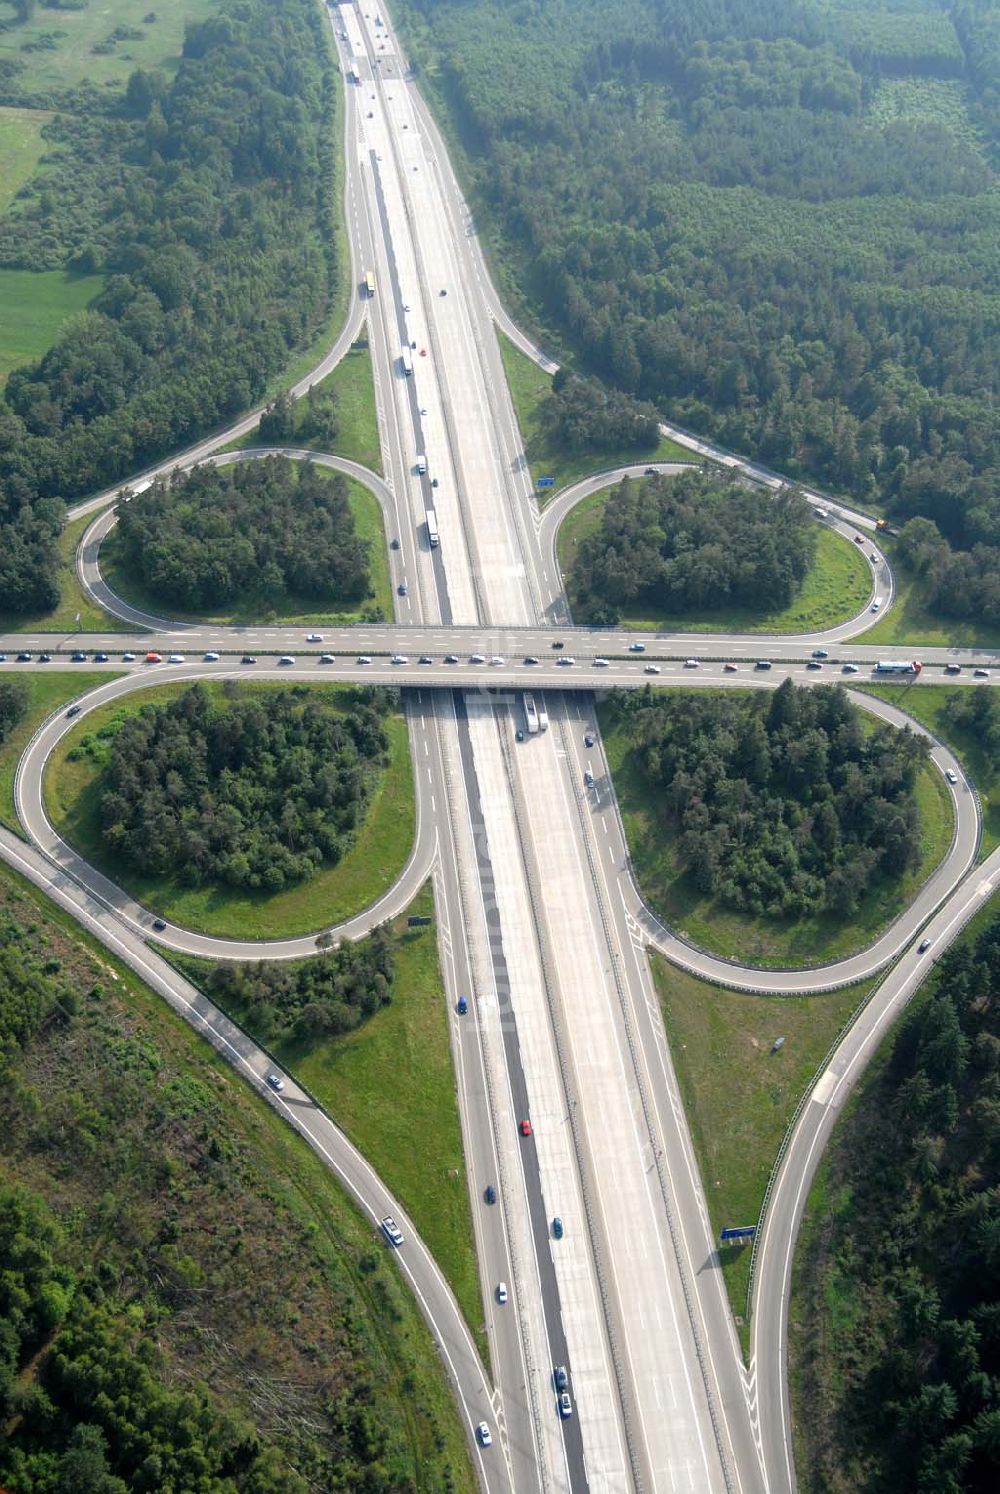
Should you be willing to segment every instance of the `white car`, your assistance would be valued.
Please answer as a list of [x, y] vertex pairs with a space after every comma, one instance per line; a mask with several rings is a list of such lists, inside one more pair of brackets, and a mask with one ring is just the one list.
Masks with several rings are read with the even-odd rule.
[[949, 768], [945, 770], [945, 776], [948, 782], [953, 785], [958, 784], [958, 776], [954, 770]]
[[654, 663], [650, 663], [645, 666], [644, 672], [651, 675], [655, 674], [657, 675], [661, 673], [660, 666]]
[[320, 657], [321, 664], [332, 664], [336, 662], [335, 656], [330, 653], [323, 653]]
[[485, 657], [477, 653], [471, 655], [469, 660], [470, 664], [479, 665], [485, 663]]
[[490, 666], [503, 666], [505, 662], [503, 656], [495, 655], [490, 657]]
[[404, 1236], [392, 1216], [385, 1216], [381, 1221], [381, 1228], [385, 1236], [389, 1243], [398, 1248], [404, 1243]]
[[696, 658], [689, 658], [685, 660], [684, 667], [689, 669], [698, 668], [700, 667], [700, 661]]
[[408, 656], [401, 654], [396, 654], [392, 656], [391, 663], [398, 666], [407, 665], [409, 662]]
[[646, 645], [641, 642], [632, 642], [629, 646], [629, 652], [638, 653], [643, 653], [646, 649]]
[[284, 1082], [278, 1074], [272, 1072], [267, 1074], [267, 1082], [275, 1091], [280, 1092], [284, 1090]]
[[609, 663], [608, 659], [601, 657], [596, 657], [593, 661], [593, 668], [605, 668], [609, 667]]
[[361, 655], [356, 658], [356, 664], [361, 666], [370, 665], [372, 661], [370, 656]]
[[477, 1437], [482, 1447], [488, 1447], [492, 1445], [492, 1436], [488, 1425], [485, 1421], [478, 1424], [476, 1431]]
[[123, 652], [122, 658], [123, 662], [133, 662], [136, 657], [135, 653], [130, 651]]
[[278, 662], [280, 666], [291, 666], [295, 664], [294, 656], [284, 655], [279, 658]]
[[314, 632], [307, 635], [306, 641], [309, 643], [319, 643], [323, 642], [323, 635]]
[[874, 613], [880, 610], [883, 601], [879, 598], [876, 598], [871, 604], [870, 611]]
[[204, 662], [215, 662], [219, 661], [220, 656], [218, 652], [214, 651], [206, 651], [204, 655]]
[[567, 667], [571, 667], [575, 665], [575, 659], [571, 656], [562, 656], [556, 661], [558, 666]]
[[497, 1300], [499, 1304], [503, 1305], [508, 1302], [508, 1290], [505, 1282], [501, 1281], [497, 1287]]
[[168, 662], [172, 664], [183, 664], [185, 661], [185, 656], [179, 653], [171, 653], [168, 658]]

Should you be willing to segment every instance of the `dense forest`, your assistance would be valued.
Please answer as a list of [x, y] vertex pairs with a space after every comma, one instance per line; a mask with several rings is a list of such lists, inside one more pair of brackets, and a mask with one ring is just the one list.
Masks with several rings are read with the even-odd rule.
[[341, 1034], [352, 1030], [392, 1000], [394, 936], [389, 926], [379, 926], [365, 940], [347, 943], [302, 962], [263, 961], [252, 964], [221, 962], [213, 966], [204, 988], [228, 1011], [240, 1018], [262, 1043], [273, 1044], [288, 1040], [307, 1041]]
[[[92, 89], [30, 102], [60, 109], [46, 127], [46, 168], [23, 189], [0, 224], [0, 265], [30, 269], [68, 268], [103, 273], [106, 287], [89, 310], [71, 319], [39, 363], [10, 374], [0, 406], [0, 587], [7, 609], [25, 611], [54, 606], [58, 594], [56, 541], [63, 503], [126, 475], [252, 405], [295, 348], [303, 346], [328, 316], [335, 279], [333, 157], [334, 76], [325, 15], [315, 0], [221, 0], [218, 16], [188, 28], [181, 62], [173, 74], [135, 72], [124, 95]], [[24, 102], [9, 66], [0, 83], [4, 103]]]
[[347, 496], [347, 480], [340, 474], [277, 456], [219, 467], [209, 464], [156, 481], [146, 492], [119, 500], [115, 546], [128, 575], [142, 580], [159, 601], [190, 611], [228, 606], [252, 593], [276, 599], [282, 594], [333, 605], [354, 605], [369, 594], [368, 544], [358, 538]]
[[659, 440], [659, 417], [655, 406], [638, 400], [620, 390], [605, 387], [598, 379], [575, 376], [560, 368], [553, 377], [550, 392], [541, 403], [540, 420], [555, 445], [567, 452], [596, 451], [614, 451], [621, 448], [655, 448]]
[[733, 606], [767, 612], [790, 604], [806, 574], [815, 551], [816, 525], [809, 505], [792, 489], [774, 495], [712, 471], [691, 471], [675, 477], [649, 476], [636, 482], [625, 478], [606, 500], [598, 528], [580, 543], [571, 578], [574, 595], [584, 603], [589, 620], [613, 626], [625, 607], [646, 606], [663, 613]]
[[0, 679], [0, 744], [4, 741], [23, 716], [27, 707], [28, 695], [28, 683], [21, 679], [8, 679]]
[[[901, 528], [896, 550], [910, 572], [923, 580], [927, 605], [943, 617], [980, 620], [995, 626], [1000, 622], [1000, 545], [976, 542], [969, 550], [960, 548], [963, 538], [961, 514], [950, 514], [939, 506], [936, 518], [914, 517]], [[947, 528], [958, 548], [953, 547], [938, 525]]]
[[201, 684], [195, 684], [167, 704], [148, 705], [123, 721], [113, 736], [101, 779], [100, 809], [103, 840], [108, 849], [145, 874], [175, 875], [191, 886], [214, 880], [234, 887], [275, 892], [313, 875], [321, 866], [337, 863], [350, 845], [387, 758], [388, 741], [383, 722], [391, 707], [390, 693], [372, 689], [354, 692], [347, 711], [307, 688], [215, 699]]
[[482, 224], [503, 248], [498, 256], [559, 338], [591, 371], [700, 431], [773, 464], [793, 479], [807, 475], [900, 516], [948, 516], [945, 531], [955, 545], [1000, 544], [1000, 293], [996, 247], [1000, 234], [1000, 29], [994, 0], [885, 0], [870, 7], [848, 0], [607, 0], [544, 0], [512, 6], [493, 0], [405, 0], [416, 54], [461, 127]]
[[788, 678], [774, 692], [617, 692], [615, 713], [628, 734], [633, 756], [665, 820], [675, 833], [678, 857], [698, 890], [755, 916], [796, 917], [822, 909], [849, 917], [878, 878], [899, 876], [920, 862], [920, 828], [914, 788], [930, 746], [924, 736], [878, 723], [871, 728], [840, 686], [799, 688]]
[[11, 1494], [188, 1494], [301, 1494], [318, 1488], [340, 1494], [454, 1490], [465, 1486], [446, 1463], [446, 1386], [436, 1407], [415, 1390], [409, 1376], [437, 1362], [430, 1344], [420, 1342], [418, 1315], [332, 1183], [316, 1210], [301, 1208], [302, 1177], [317, 1181], [262, 1122], [257, 1103], [214, 1064], [193, 1036], [158, 1013], [147, 993], [126, 987], [24, 894], [0, 877], [0, 1424], [0, 1485]]
[[807, 1222], [807, 1240], [797, 1267], [798, 1322], [792, 1346], [799, 1392], [795, 1410], [805, 1488], [812, 1494], [896, 1494], [903, 1489], [935, 1494], [992, 1494], [1000, 1484], [1000, 1020], [1000, 922], [994, 920], [975, 940], [946, 952], [929, 995], [911, 1012], [836, 1134], [825, 1170], [822, 1209]]

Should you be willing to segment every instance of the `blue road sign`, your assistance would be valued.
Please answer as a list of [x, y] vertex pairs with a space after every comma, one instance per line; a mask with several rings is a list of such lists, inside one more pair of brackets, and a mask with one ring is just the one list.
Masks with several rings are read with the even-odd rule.
[[747, 1227], [724, 1228], [721, 1232], [721, 1242], [725, 1243], [731, 1242], [754, 1237], [756, 1226], [745, 1226]]
[[554, 486], [554, 478], [550, 476], [541, 476], [536, 481], [536, 487], [540, 489], [550, 488]]

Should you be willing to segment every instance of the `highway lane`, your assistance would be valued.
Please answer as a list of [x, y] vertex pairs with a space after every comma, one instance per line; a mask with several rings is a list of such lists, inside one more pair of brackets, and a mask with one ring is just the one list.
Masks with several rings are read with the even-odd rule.
[[[380, 1248], [388, 1249], [377, 1223], [391, 1214], [403, 1230], [404, 1244], [393, 1256], [441, 1350], [441, 1357], [455, 1393], [481, 1487], [502, 1494], [520, 1494], [504, 1460], [486, 1457], [476, 1445], [473, 1429], [479, 1421], [492, 1415], [494, 1398], [486, 1373], [457, 1303], [438, 1266], [402, 1206], [355, 1147], [311, 1097], [211, 1001], [146, 944], [145, 939], [68, 874], [55, 874], [48, 860], [0, 826], [0, 851], [5, 861], [72, 916], [136, 974], [202, 1036], [299, 1132], [350, 1196], [371, 1227]], [[277, 1071], [285, 1086], [279, 1095], [267, 1084], [266, 1075]]]

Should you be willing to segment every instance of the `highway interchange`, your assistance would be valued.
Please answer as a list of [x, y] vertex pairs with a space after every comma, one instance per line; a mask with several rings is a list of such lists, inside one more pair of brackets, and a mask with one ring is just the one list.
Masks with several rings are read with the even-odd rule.
[[[791, 1255], [809, 1181], [848, 1090], [933, 959], [981, 905], [1000, 877], [1000, 852], [978, 866], [979, 800], [944, 744], [932, 744], [934, 765], [954, 773], [955, 836], [948, 855], [912, 904], [869, 948], [828, 967], [788, 972], [737, 967], [686, 945], [646, 909], [631, 876], [625, 838], [593, 719], [593, 690], [612, 686], [773, 687], [788, 675], [800, 683], [869, 678], [875, 661], [908, 653], [856, 641], [893, 599], [892, 574], [867, 518], [809, 494], [831, 524], [863, 539], [873, 589], [862, 614], [809, 637], [663, 636], [571, 628], [555, 552], [557, 524], [574, 502], [620, 474], [589, 478], [538, 513], [493, 329], [494, 320], [543, 366], [553, 367], [509, 322], [491, 285], [456, 179], [382, 11], [329, 7], [347, 85], [345, 207], [355, 284], [374, 269], [376, 297], [357, 296], [336, 345], [299, 391], [332, 369], [368, 319], [385, 479], [337, 458], [320, 458], [368, 483], [400, 548], [390, 551], [398, 617], [390, 624], [323, 630], [322, 643], [306, 644], [304, 628], [184, 626], [131, 609], [100, 578], [99, 549], [118, 491], [102, 494], [73, 510], [96, 515], [77, 552], [80, 583], [135, 632], [61, 638], [27, 633], [0, 638], [4, 670], [55, 668], [79, 647], [108, 652], [109, 681], [42, 724], [19, 763], [14, 795], [29, 844], [0, 833], [0, 853], [77, 917], [218, 1045], [307, 1138], [374, 1222], [390, 1211], [406, 1236], [397, 1258], [435, 1334], [459, 1401], [481, 1485], [490, 1490], [792, 1490], [795, 1486], [785, 1354]], [[51, 828], [41, 796], [44, 765], [60, 737], [104, 701], [167, 679], [248, 677], [357, 680], [403, 685], [417, 791], [418, 827], [410, 860], [397, 885], [346, 925], [264, 945], [151, 927], [154, 916], [86, 864]], [[317, 933], [353, 938], [404, 909], [431, 874], [493, 1370], [491, 1384], [447, 1284], [397, 1201], [291, 1075], [279, 1096], [264, 1084], [271, 1060], [156, 954], [153, 943], [222, 958], [296, 957], [315, 952]], [[703, 977], [758, 991], [820, 991], [885, 971], [877, 991], [824, 1066], [786, 1144], [756, 1247], [751, 1362], [744, 1368], [645, 952], [649, 944]], [[958, 663], [957, 683], [990, 686], [991, 652], [931, 649], [912, 688], [930, 688]], [[217, 451], [256, 423], [256, 414], [157, 470], [260, 456]], [[547, 702], [550, 730], [519, 742], [526, 688]], [[771, 485], [775, 475], [671, 429], [695, 456], [722, 460]], [[568, 1365], [574, 1415], [559, 1419], [552, 1377], [554, 1364]], [[442, 545], [428, 547], [423, 515], [434, 505]], [[858, 702], [899, 723], [896, 709], [859, 693]], [[400, 346], [414, 344], [413, 376], [401, 373]], [[485, 1420], [493, 1445], [483, 1448], [474, 1431]], [[148, 650], [184, 661], [145, 663]], [[497, 1282], [509, 1284], [509, 1304], [497, 1303]]]

